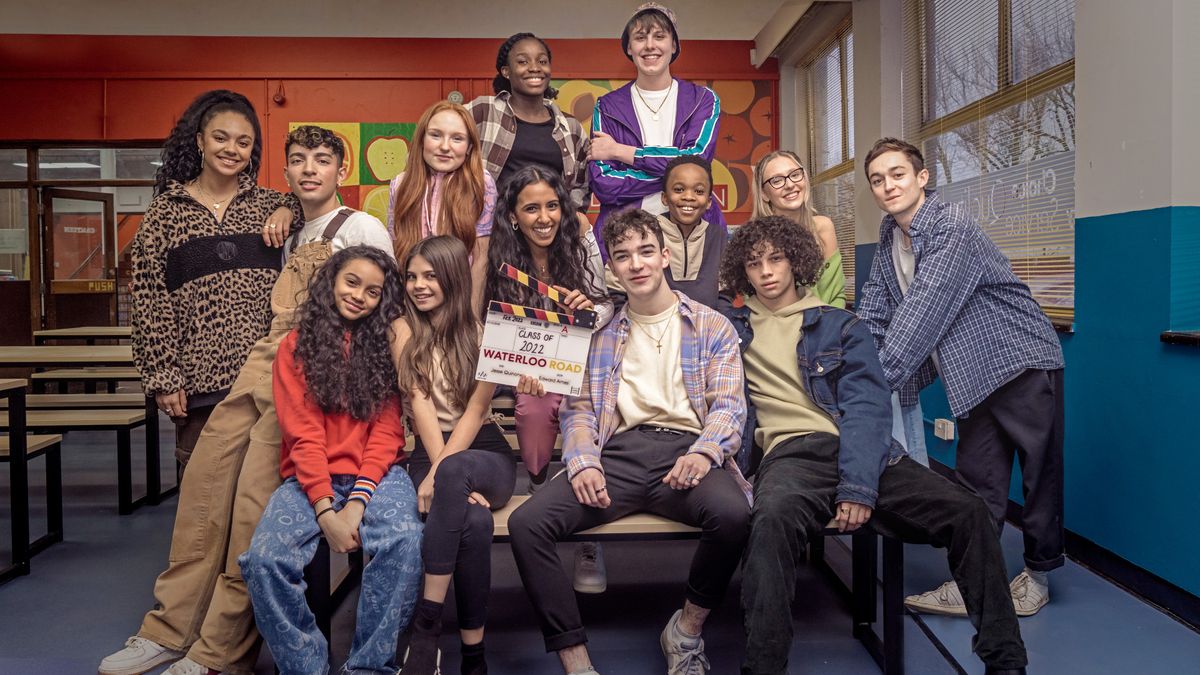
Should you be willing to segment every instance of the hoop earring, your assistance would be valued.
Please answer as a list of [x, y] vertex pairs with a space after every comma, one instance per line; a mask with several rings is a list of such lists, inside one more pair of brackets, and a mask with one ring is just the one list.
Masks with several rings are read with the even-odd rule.
[[511, 224], [513, 230], [516, 231], [518, 230], [518, 225], [516, 221], [512, 219]]

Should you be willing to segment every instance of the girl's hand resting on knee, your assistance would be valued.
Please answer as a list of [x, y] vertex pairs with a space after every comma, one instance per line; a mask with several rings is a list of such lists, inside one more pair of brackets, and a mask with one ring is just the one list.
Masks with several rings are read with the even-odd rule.
[[328, 512], [320, 517], [318, 523], [324, 535], [331, 550], [337, 553], [346, 553], [354, 551], [359, 548], [357, 527], [351, 528], [339, 512]]
[[468, 496], [468, 502], [471, 504], [476, 504], [484, 507], [490, 509], [490, 502], [479, 493], [474, 491], [472, 491]]
[[434, 474], [432, 470], [425, 478], [418, 487], [417, 493], [418, 499], [418, 509], [421, 514], [428, 514], [430, 509], [434, 493]]

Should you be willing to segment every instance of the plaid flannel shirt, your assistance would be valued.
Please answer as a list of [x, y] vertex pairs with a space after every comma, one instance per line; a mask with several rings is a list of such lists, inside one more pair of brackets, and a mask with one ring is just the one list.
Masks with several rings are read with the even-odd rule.
[[[510, 92], [502, 92], [494, 96], [481, 96], [466, 104], [477, 126], [488, 172], [498, 178], [512, 150], [517, 130], [516, 118], [509, 101]], [[563, 167], [562, 175], [573, 202], [576, 211], [588, 209], [591, 199], [587, 161], [589, 139], [576, 119], [566, 116], [553, 101], [545, 100], [555, 122], [551, 133], [562, 153]]]
[[927, 190], [925, 202], [915, 215], [910, 227], [916, 272], [906, 295], [900, 291], [893, 259], [893, 242], [898, 224], [890, 214], [883, 218], [878, 247], [856, 311], [872, 332], [890, 388], [899, 392], [902, 405], [915, 405], [919, 391], [937, 376], [930, 354], [936, 349], [951, 412], [961, 418], [990, 394], [1027, 368], [1051, 370], [1065, 367], [1061, 346], [1053, 327], [1025, 284], [1016, 277], [1007, 258], [960, 205], [943, 202], [934, 190]]
[[[688, 452], [705, 454], [716, 466], [723, 466], [732, 472], [748, 495], [750, 490], [735, 462], [746, 417], [742, 363], [737, 336], [730, 322], [722, 315], [676, 291], [681, 317], [681, 363], [684, 384], [693, 409], [702, 421], [703, 431]], [[571, 478], [586, 468], [601, 469], [601, 451], [619, 425], [617, 402], [622, 360], [630, 328], [625, 306], [607, 326], [594, 334], [588, 358], [586, 377], [579, 397], [568, 397], [561, 413], [563, 461]]]

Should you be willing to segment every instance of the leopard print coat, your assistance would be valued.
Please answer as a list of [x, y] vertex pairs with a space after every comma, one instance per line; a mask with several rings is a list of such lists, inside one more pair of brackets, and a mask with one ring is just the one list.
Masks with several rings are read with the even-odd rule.
[[230, 388], [254, 343], [266, 334], [271, 320], [270, 293], [283, 259], [279, 250], [266, 247], [260, 236], [262, 224], [274, 210], [283, 205], [297, 215], [293, 227], [303, 224], [303, 212], [296, 197], [257, 186], [247, 175], [239, 179], [239, 189], [220, 222], [185, 190], [183, 183], [171, 181], [166, 190], [151, 201], [133, 242], [131, 283], [133, 355], [147, 395], [184, 390], [188, 395], [221, 393]]

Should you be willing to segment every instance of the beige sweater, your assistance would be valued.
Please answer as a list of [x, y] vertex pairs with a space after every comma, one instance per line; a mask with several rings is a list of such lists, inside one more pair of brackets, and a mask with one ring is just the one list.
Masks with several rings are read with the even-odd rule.
[[800, 301], [776, 311], [769, 310], [754, 296], [746, 297], [746, 305], [751, 311], [750, 319], [754, 337], [744, 355], [745, 376], [749, 386], [750, 398], [756, 409], [758, 426], [755, 432], [755, 442], [767, 453], [787, 439], [816, 432], [839, 433], [835, 423], [811, 398], [804, 388], [799, 366], [795, 355], [803, 324], [803, 310], [825, 304], [814, 294], [808, 293]]

